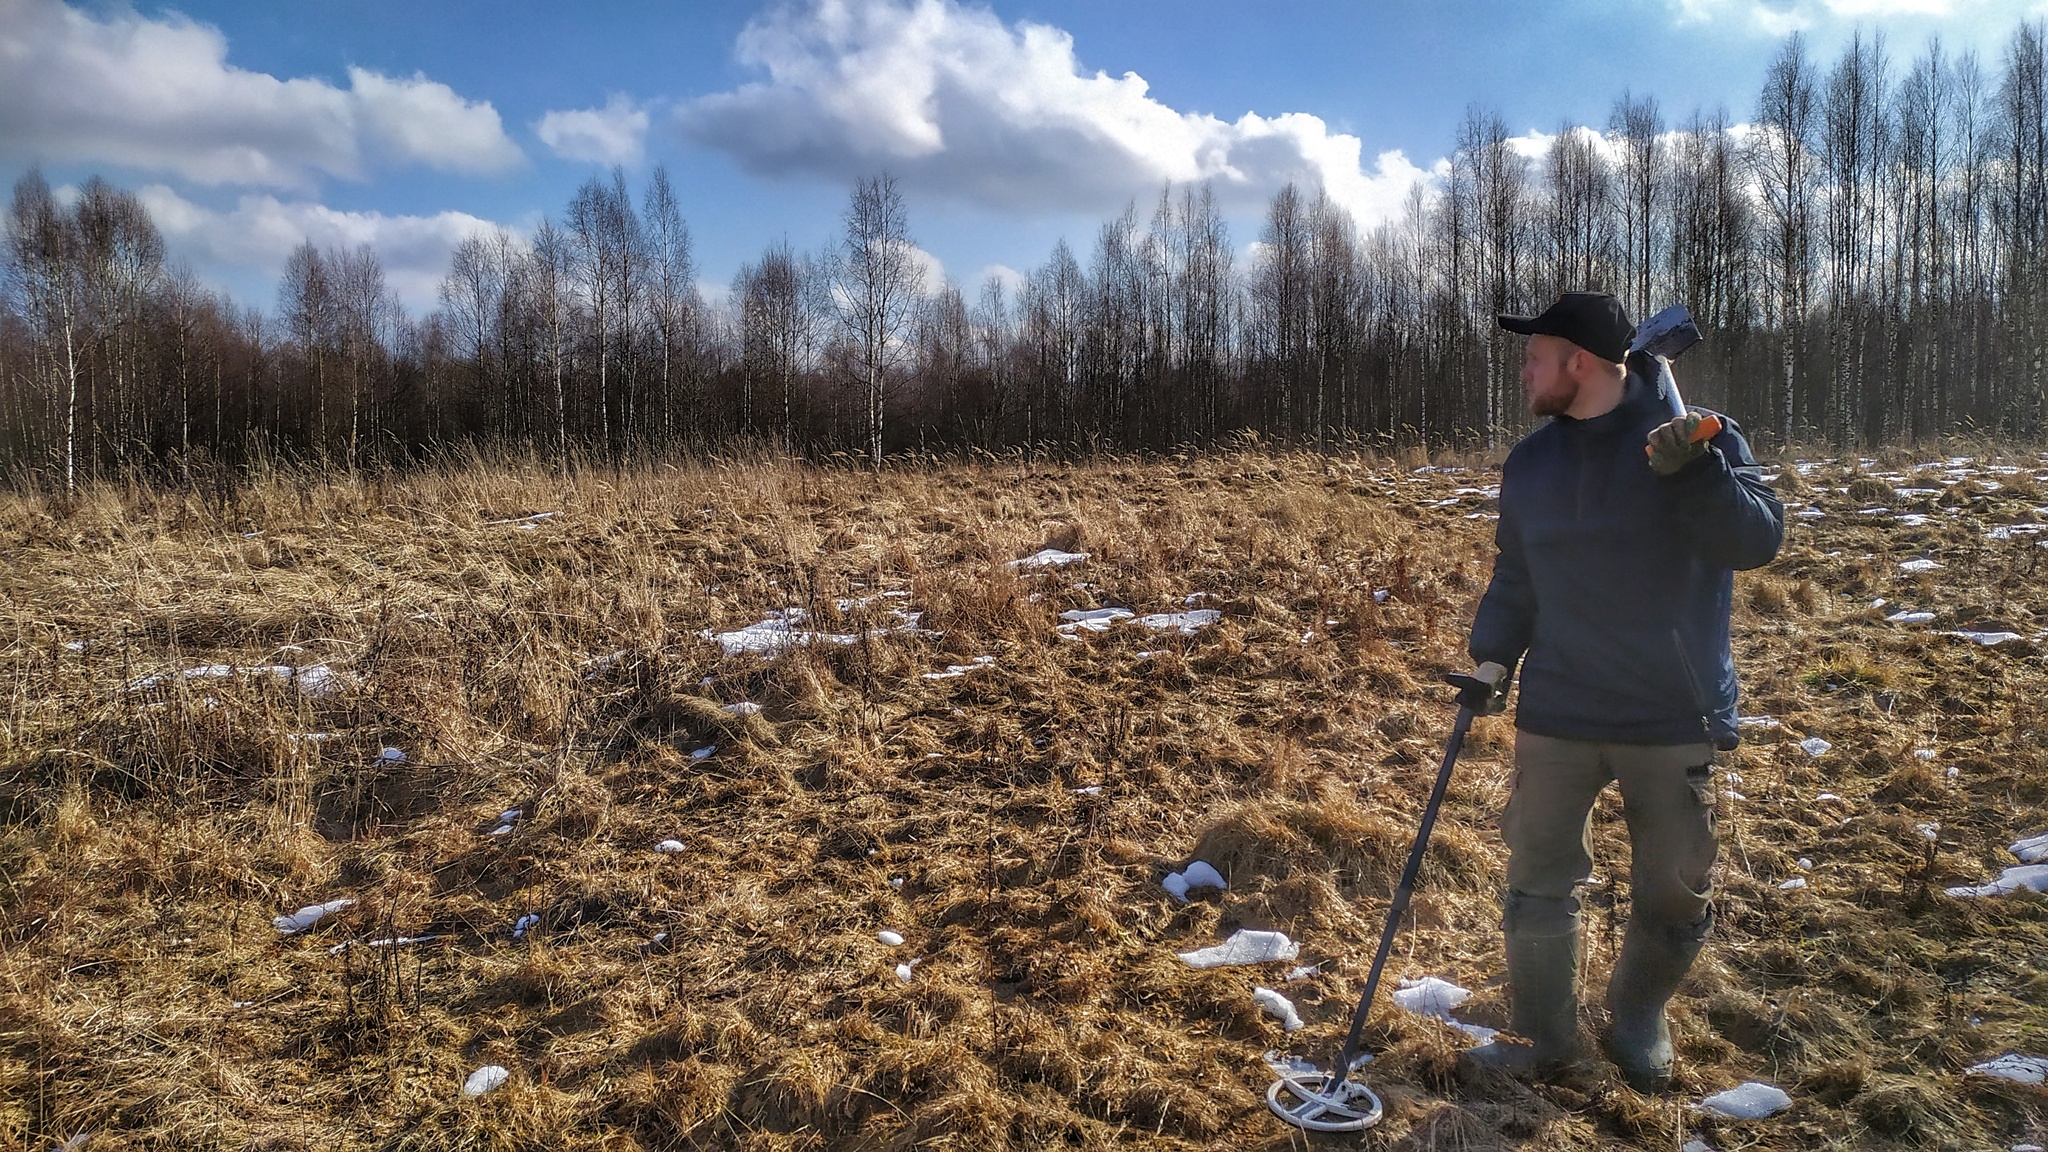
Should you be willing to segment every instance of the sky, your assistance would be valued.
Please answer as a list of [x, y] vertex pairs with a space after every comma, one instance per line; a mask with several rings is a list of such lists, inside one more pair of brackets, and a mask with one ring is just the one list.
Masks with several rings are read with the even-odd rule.
[[1135, 201], [1143, 218], [1164, 187], [1210, 181], [1240, 247], [1256, 238], [1261, 207], [1287, 181], [1326, 190], [1366, 227], [1396, 215], [1413, 184], [1433, 179], [1469, 107], [1497, 110], [1518, 135], [1603, 124], [1621, 94], [1653, 95], [1673, 123], [1697, 108], [1747, 118], [1769, 59], [1798, 31], [1825, 66], [1853, 32], [1880, 33], [1901, 64], [1938, 34], [1949, 51], [1976, 49], [1993, 66], [2018, 21], [2048, 17], [2048, 0], [1297, 0], [1274, 7], [1210, 0], [706, 0], [532, 4], [521, 0], [190, 0], [182, 4], [0, 0], [0, 177], [10, 185], [33, 165], [61, 192], [96, 174], [139, 194], [164, 232], [169, 256], [244, 304], [270, 309], [286, 255], [306, 238], [322, 248], [370, 243], [407, 309], [430, 311], [452, 247], [466, 234], [502, 227], [521, 235], [562, 212], [581, 183], [620, 167], [636, 199], [656, 164], [666, 168], [694, 237], [701, 285], [715, 299], [741, 266], [777, 241], [812, 250], [833, 242], [855, 181], [886, 171], [903, 191], [914, 241], [972, 298], [981, 281], [1039, 267], [1063, 237], [1084, 261], [1101, 224]]

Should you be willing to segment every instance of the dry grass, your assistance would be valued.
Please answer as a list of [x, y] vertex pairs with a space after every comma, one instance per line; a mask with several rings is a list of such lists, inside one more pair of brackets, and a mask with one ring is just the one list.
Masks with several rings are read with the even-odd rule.
[[[1036, 466], [1009, 461], [859, 474], [764, 460], [561, 478], [504, 464], [379, 483], [265, 482], [223, 506], [137, 492], [0, 502], [11, 624], [0, 788], [0, 1143], [41, 1148], [93, 1131], [92, 1149], [1305, 1147], [1263, 1109], [1268, 1047], [1325, 1057], [1340, 1038], [1451, 715], [1437, 676], [1455, 667], [1491, 550], [1484, 495], [1485, 473], [1249, 452], [1217, 457]], [[1919, 530], [1849, 514], [1882, 484], [1849, 462], [1786, 481], [1831, 512], [1737, 591], [1748, 710], [1784, 722], [1736, 755], [1744, 801], [1730, 805], [1721, 935], [1677, 1004], [1682, 1097], [1642, 1099], [1599, 1068], [1538, 1090], [1457, 1080], [1455, 1033], [1382, 1005], [1368, 1029], [1391, 1119], [1352, 1147], [1672, 1148], [1697, 1129], [1682, 1101], [1754, 1077], [1792, 1089], [1795, 1110], [1766, 1124], [1705, 1126], [1721, 1148], [1984, 1147], [2040, 1138], [2048, 1095], [1960, 1071], [2009, 1048], [2042, 1049], [2048, 905], [2034, 896], [1961, 903], [1939, 889], [1993, 873], [2012, 834], [2037, 832], [2048, 785], [2041, 654], [2027, 641], [1987, 649], [1884, 623], [1875, 595], [1942, 612], [1940, 627], [2048, 628], [2032, 539], [1985, 542], [1981, 525], [2022, 519], [2034, 480], [1949, 485], [1928, 504], [1969, 509]], [[1512, 731], [1492, 720], [1475, 728], [1390, 975], [1439, 974], [1481, 990], [1465, 1018], [1500, 1022], [1497, 834]], [[1193, 971], [1173, 956], [1243, 926], [1284, 928], [1322, 973], [1288, 987], [1311, 1028], [1289, 1038], [1249, 998], [1278, 969]], [[792, 605], [861, 642], [731, 658], [703, 638]], [[1188, 638], [1124, 626], [1074, 642], [1053, 628], [1067, 607], [1178, 611], [1199, 591], [1224, 620]], [[331, 696], [260, 674], [180, 679], [202, 664], [321, 664], [343, 677]], [[1605, 978], [1626, 900], [1610, 882], [1593, 891], [1588, 986]], [[1216, 864], [1232, 886], [1178, 905], [1157, 882], [1194, 857]], [[359, 902], [302, 936], [277, 938], [271, 916], [342, 895]], [[1093, 554], [1078, 568], [1015, 574], [1004, 563], [1049, 545]], [[1602, 875], [1626, 875], [1616, 806], [1597, 820]], [[486, 1062], [513, 1070], [504, 1089], [464, 1101], [462, 1079]], [[340, 942], [433, 934], [429, 944], [329, 951]], [[1779, 890], [1801, 855], [1818, 862], [1805, 891]], [[1913, 554], [1946, 563], [1932, 579], [1896, 571]], [[948, 680], [920, 675], [987, 655], [993, 664]], [[923, 611], [923, 631], [892, 630], [903, 606]], [[1817, 761], [1796, 747], [1809, 734], [1836, 745]]]

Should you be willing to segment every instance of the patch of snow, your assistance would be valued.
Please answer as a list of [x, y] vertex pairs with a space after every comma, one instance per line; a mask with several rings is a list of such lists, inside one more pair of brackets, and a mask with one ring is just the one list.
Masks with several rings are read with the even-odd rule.
[[1793, 514], [1796, 518], [1809, 520], [1823, 518], [1825, 517], [1825, 513], [1821, 509], [1809, 507], [1801, 509]]
[[928, 680], [938, 680], [962, 676], [979, 668], [990, 666], [995, 663], [996, 657], [992, 655], [975, 656], [972, 663], [964, 665], [949, 665], [944, 672], [926, 672], [921, 675]]
[[1917, 748], [1912, 751], [1915, 758], [1924, 761], [1930, 761], [1936, 758], [1937, 753], [1934, 749], [1928, 748]]
[[1765, 1118], [1790, 1107], [1791, 1099], [1785, 1092], [1771, 1085], [1759, 1082], [1748, 1082], [1737, 1087], [1707, 1097], [1694, 1107], [1698, 1110], [1736, 1119], [1751, 1120]]
[[525, 914], [517, 918], [512, 933], [513, 939], [522, 939], [527, 933], [540, 925], [540, 917], [536, 914]]
[[702, 760], [710, 757], [717, 751], [716, 746], [712, 745], [693, 750], [690, 754], [691, 760]]
[[1888, 622], [1904, 624], [1913, 624], [1930, 622], [1935, 619], [1935, 613], [1924, 611], [1901, 611], [1891, 614], [1886, 618]]
[[1397, 1005], [1413, 1013], [1437, 1018], [1483, 1043], [1491, 1040], [1499, 1033], [1495, 1030], [1459, 1021], [1450, 1012], [1471, 996], [1471, 991], [1431, 975], [1419, 978], [1405, 978], [1391, 995]]
[[897, 964], [894, 971], [900, 982], [909, 983], [913, 975], [915, 966], [921, 962], [921, 958]]
[[1715, 1148], [1701, 1137], [1694, 1135], [1681, 1147], [1680, 1152], [1719, 1152]]
[[1104, 632], [1117, 622], [1134, 617], [1135, 613], [1129, 609], [1113, 607], [1087, 610], [1069, 610], [1061, 613], [1061, 620], [1067, 622], [1059, 627], [1062, 632], [1070, 632], [1077, 628], [1094, 632]]
[[1162, 881], [1162, 887], [1183, 903], [1187, 902], [1187, 892], [1195, 888], [1212, 887], [1226, 890], [1228, 885], [1214, 867], [1203, 861], [1197, 860], [1189, 864], [1183, 872], [1169, 873]]
[[474, 1071], [466, 1080], [461, 1090], [463, 1096], [472, 1098], [481, 1096], [501, 1086], [508, 1080], [510, 1073], [505, 1067], [497, 1065], [486, 1065]]
[[1102, 791], [1102, 785], [1092, 785], [1072, 789], [1073, 794], [1077, 795], [1088, 796], [1100, 795]]
[[1965, 898], [2003, 895], [2024, 889], [2048, 893], [2048, 863], [2024, 865], [2004, 869], [1998, 879], [1983, 885], [1950, 887], [1944, 890], [1948, 896]]
[[356, 902], [351, 898], [341, 898], [321, 904], [304, 906], [291, 915], [273, 917], [273, 926], [280, 935], [291, 935], [310, 929], [326, 916], [346, 909]]
[[1222, 966], [1246, 965], [1281, 960], [1292, 960], [1298, 956], [1299, 946], [1282, 932], [1239, 929], [1221, 944], [1189, 952], [1179, 953], [1180, 958], [1192, 967], [1203, 969]]
[[883, 929], [877, 933], [877, 940], [884, 945], [891, 947], [901, 946], [904, 942], [904, 937], [893, 930]]
[[1388, 597], [1390, 593], [1390, 589], [1378, 589], [1373, 592], [1372, 597], [1375, 602], [1384, 602]]
[[755, 624], [731, 632], [700, 631], [699, 637], [717, 642], [727, 656], [753, 654], [771, 657], [791, 648], [816, 643], [847, 645], [857, 642], [859, 637], [853, 634], [829, 633], [800, 628], [809, 615], [802, 608], [787, 608], [770, 615]]
[[1966, 1072], [1990, 1076], [2023, 1084], [2041, 1084], [2048, 1079], [2048, 1058], [2010, 1053], [1996, 1059], [1971, 1066]]
[[1794, 890], [1803, 889], [1808, 886], [1808, 881], [1803, 877], [1794, 877], [1781, 882], [1776, 886], [1781, 890]]
[[1938, 823], [1924, 822], [1916, 825], [1916, 831], [1930, 842], [1938, 842], [1940, 827]]
[[402, 763], [406, 761], [407, 757], [404, 751], [396, 747], [386, 746], [380, 749], [379, 759], [388, 763]]
[[[240, 675], [247, 675], [272, 678], [294, 686], [307, 695], [324, 697], [334, 694], [342, 685], [342, 678], [324, 663], [299, 667], [284, 665], [246, 665], [218, 664], [188, 668], [177, 674], [183, 680], [227, 679]], [[135, 680], [124, 688], [129, 692], [143, 691], [165, 683], [166, 676], [152, 675]]]
[[1815, 802], [1838, 801], [1842, 801], [1843, 797], [1831, 792], [1821, 792], [1815, 798]]
[[1973, 631], [1941, 631], [1938, 635], [1960, 638], [1968, 640], [1981, 646], [1991, 647], [2011, 641], [2025, 639], [2020, 634], [2008, 631], [1985, 632]]
[[1296, 982], [1320, 974], [1320, 964], [1297, 967], [1288, 971], [1282, 979], [1286, 982]]
[[1834, 746], [1828, 741], [1817, 736], [1806, 738], [1800, 742], [1799, 747], [1811, 757], [1818, 757], [1830, 750]]
[[1009, 561], [1007, 566], [1013, 569], [1040, 569], [1061, 567], [1086, 561], [1090, 555], [1085, 552], [1068, 552], [1048, 547], [1028, 557]]
[[1221, 619], [1221, 611], [1213, 609], [1197, 609], [1184, 612], [1146, 615], [1138, 619], [1139, 624], [1153, 631], [1175, 630], [1184, 635], [1191, 635], [1201, 628], [1214, 624]]
[[1902, 571], [1910, 573], [1919, 573], [1938, 570], [1944, 566], [1939, 562], [1931, 559], [1920, 558], [1900, 563], [1898, 567]]
[[2048, 861], [2048, 832], [2031, 837], [2022, 839], [2010, 845], [2008, 850], [2023, 863], [2035, 863]]
[[655, 851], [668, 854], [677, 854], [687, 852], [687, 847], [682, 842], [672, 839], [665, 839], [656, 845]]
[[757, 715], [763, 710], [763, 706], [758, 703], [747, 701], [743, 701], [725, 705], [723, 710], [730, 714], [741, 717]]
[[1293, 1003], [1282, 994], [1264, 986], [1256, 986], [1252, 994], [1255, 1002], [1261, 1010], [1279, 1020], [1284, 1031], [1293, 1032], [1305, 1026]]
[[1736, 723], [1739, 729], [1768, 730], [1773, 730], [1780, 727], [1780, 722], [1771, 716], [1765, 715], [1756, 716], [1738, 716]]

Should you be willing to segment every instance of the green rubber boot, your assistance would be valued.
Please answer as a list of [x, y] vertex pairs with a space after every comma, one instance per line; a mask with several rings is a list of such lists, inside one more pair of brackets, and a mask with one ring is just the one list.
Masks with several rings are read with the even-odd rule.
[[1581, 1056], [1578, 1035], [1576, 981], [1579, 963], [1579, 939], [1576, 931], [1563, 935], [1536, 936], [1510, 932], [1506, 937], [1506, 955], [1512, 1002], [1512, 1034], [1528, 1043], [1497, 1041], [1465, 1051], [1461, 1059], [1469, 1068], [1495, 1071], [1519, 1078], [1536, 1077], [1574, 1062]]
[[1669, 1089], [1674, 1057], [1665, 1007], [1704, 946], [1705, 926], [1690, 930], [1640, 926], [1632, 922], [1625, 935], [1622, 952], [1608, 985], [1608, 1003], [1613, 1016], [1605, 1050], [1630, 1086], [1640, 1093], [1655, 1094]]

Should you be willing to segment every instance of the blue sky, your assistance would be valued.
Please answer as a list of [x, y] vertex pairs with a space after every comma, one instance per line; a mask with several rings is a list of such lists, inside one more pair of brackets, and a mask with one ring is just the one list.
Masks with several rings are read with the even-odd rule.
[[60, 187], [96, 172], [144, 195], [165, 231], [172, 255], [245, 303], [269, 307], [284, 256], [297, 241], [373, 244], [409, 308], [427, 310], [449, 249], [464, 232], [501, 225], [520, 233], [562, 208], [581, 181], [623, 163], [636, 194], [653, 163], [666, 164], [697, 242], [701, 278], [713, 292], [772, 240], [824, 245], [857, 176], [888, 169], [904, 189], [916, 241], [969, 292], [992, 268], [1031, 269], [1065, 236], [1084, 260], [1097, 226], [1133, 198], [1145, 207], [1167, 180], [1212, 179], [1241, 245], [1255, 237], [1258, 206], [1286, 179], [1325, 186], [1367, 224], [1395, 210], [1410, 183], [1428, 179], [1471, 103], [1500, 110], [1515, 133], [1555, 131], [1564, 122], [1600, 125], [1623, 90], [1655, 95], [1672, 122], [1699, 106], [1746, 118], [1767, 61], [1793, 29], [1804, 31], [1824, 65], [1853, 29], [1882, 32], [1901, 63], [1938, 31], [1950, 50], [1978, 49], [1992, 66], [2014, 23], [2048, 13], [2048, 0], [1307, 0], [1262, 8], [1219, 0], [810, 0], [652, 4], [310, 0], [165, 4], [0, 0], [0, 177], [10, 182], [33, 163]]

